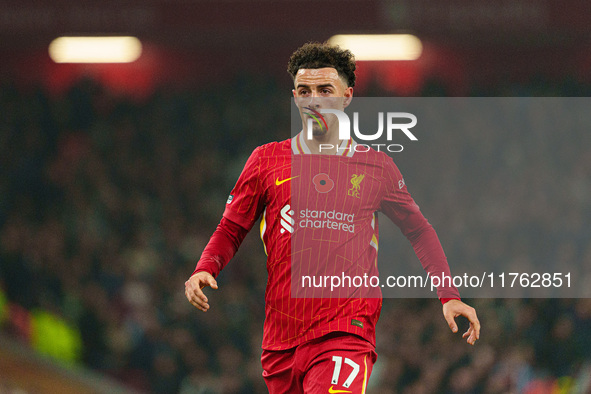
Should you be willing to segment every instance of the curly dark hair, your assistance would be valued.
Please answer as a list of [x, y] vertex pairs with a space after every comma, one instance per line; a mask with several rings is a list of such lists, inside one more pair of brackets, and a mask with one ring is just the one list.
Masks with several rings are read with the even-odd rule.
[[297, 49], [291, 56], [289, 61], [287, 70], [294, 79], [299, 69], [315, 69], [327, 67], [335, 68], [340, 76], [345, 79], [349, 87], [354, 87], [356, 78], [355, 73], [356, 65], [354, 55], [348, 50], [342, 49], [338, 46], [327, 43], [309, 42]]

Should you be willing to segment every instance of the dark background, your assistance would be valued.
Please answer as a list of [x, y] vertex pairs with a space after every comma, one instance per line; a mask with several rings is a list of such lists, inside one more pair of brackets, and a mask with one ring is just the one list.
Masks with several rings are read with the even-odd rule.
[[[205, 315], [188, 305], [182, 288], [222, 213], [227, 195], [253, 148], [264, 143], [289, 137], [289, 103], [291, 80], [285, 71], [290, 53], [307, 40], [322, 41], [337, 33], [413, 33], [423, 41], [424, 53], [418, 60], [403, 62], [359, 62], [357, 96], [588, 96], [591, 91], [591, 10], [585, 1], [197, 1], [124, 1], [126, 2], [2, 1], [0, 5], [0, 322], [5, 335], [71, 368], [80, 366], [116, 379], [130, 389], [158, 393], [237, 393], [266, 392], [261, 376], [260, 355], [266, 273], [262, 248], [256, 230], [250, 233], [236, 257], [219, 277], [220, 291], [208, 293], [213, 308]], [[405, 157], [400, 167], [411, 192], [439, 233], [449, 261], [526, 262], [534, 267], [540, 255], [568, 266], [590, 266], [591, 144], [587, 133], [558, 130], [554, 136], [536, 134], [535, 116], [530, 127], [522, 127], [520, 137], [468, 128], [453, 136], [466, 145], [446, 145], [446, 137], [439, 141], [450, 152], [433, 162]], [[545, 393], [560, 386], [566, 392], [589, 392], [591, 360], [591, 304], [589, 299], [471, 299], [483, 325], [480, 342], [472, 348], [447, 329], [438, 300], [386, 299], [378, 328], [378, 360], [370, 384], [371, 392], [432, 393]], [[145, 50], [136, 63], [116, 65], [53, 64], [46, 51], [52, 38], [67, 34], [131, 34], [141, 39]], [[6, 375], [0, 375], [0, 388], [24, 388]], [[392, 241], [408, 250], [407, 241], [393, 230]], [[418, 264], [412, 253], [404, 252], [408, 264]], [[491, 178], [479, 176], [484, 170], [500, 174]], [[514, 210], [525, 203], [529, 210]]]

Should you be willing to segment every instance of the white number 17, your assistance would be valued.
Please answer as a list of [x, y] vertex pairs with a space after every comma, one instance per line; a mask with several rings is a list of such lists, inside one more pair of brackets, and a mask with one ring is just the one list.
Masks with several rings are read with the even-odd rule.
[[[347, 388], [351, 385], [356, 376], [358, 375], [360, 368], [359, 364], [355, 363], [355, 362], [348, 358], [344, 358], [344, 362], [353, 368], [351, 373], [342, 385]], [[335, 363], [335, 366], [333, 374], [331, 384], [338, 384], [338, 379], [340, 374], [341, 366], [342, 368], [343, 357], [337, 356], [333, 356], [332, 359]]]

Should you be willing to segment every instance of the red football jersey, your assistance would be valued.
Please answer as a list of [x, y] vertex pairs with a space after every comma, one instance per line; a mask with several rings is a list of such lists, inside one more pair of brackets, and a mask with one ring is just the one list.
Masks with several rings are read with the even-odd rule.
[[[419, 210], [406, 188], [402, 176], [390, 157], [383, 153], [357, 145], [353, 140], [343, 141], [337, 155], [311, 155], [301, 133], [292, 139], [263, 145], [254, 150], [229, 197], [223, 216], [249, 231], [262, 214], [260, 225], [261, 236], [267, 256], [268, 281], [266, 291], [266, 317], [264, 327], [263, 348], [269, 350], [287, 349], [334, 331], [343, 331], [359, 335], [375, 345], [375, 326], [380, 314], [382, 302], [379, 287], [343, 287], [332, 291], [326, 287], [303, 286], [303, 276], [321, 278], [328, 275], [349, 276], [377, 275], [377, 252], [379, 243], [377, 211], [381, 211], [398, 224], [408, 215]], [[443, 265], [450, 271], [445, 260]]]

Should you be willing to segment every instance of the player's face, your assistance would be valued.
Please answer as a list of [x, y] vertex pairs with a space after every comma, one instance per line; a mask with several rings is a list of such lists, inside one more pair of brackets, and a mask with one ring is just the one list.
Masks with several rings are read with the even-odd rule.
[[[339, 76], [337, 70], [333, 68], [328, 67], [317, 69], [300, 69], [295, 76], [293, 94], [305, 127], [310, 116], [311, 109], [318, 110], [324, 108], [343, 110], [349, 103], [352, 97], [353, 89], [347, 86], [346, 82]], [[313, 120], [313, 136], [322, 136], [332, 129], [336, 129], [337, 120], [335, 115], [327, 113], [324, 117], [328, 125], [328, 130]]]

